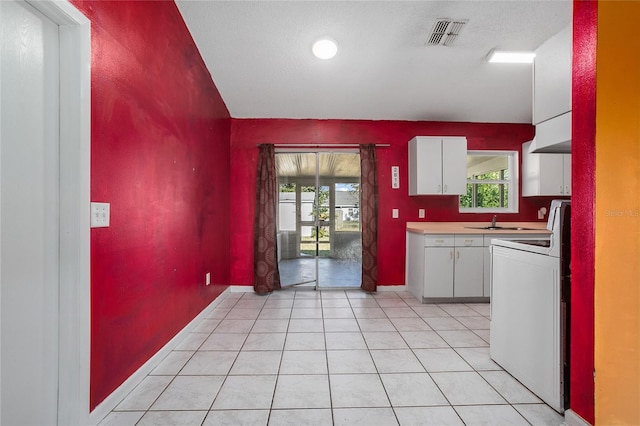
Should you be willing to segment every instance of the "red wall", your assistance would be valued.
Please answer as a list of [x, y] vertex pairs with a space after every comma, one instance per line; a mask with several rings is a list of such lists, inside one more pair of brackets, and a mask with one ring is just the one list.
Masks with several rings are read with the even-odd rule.
[[[458, 212], [458, 196], [429, 196], [409, 197], [407, 163], [408, 141], [415, 136], [444, 135], [467, 136], [469, 150], [493, 149], [521, 151], [521, 144], [533, 139], [534, 129], [531, 125], [517, 124], [492, 124], [433, 122], [329, 120], [241, 119], [232, 119], [231, 142], [231, 199], [232, 211], [231, 232], [233, 236], [231, 243], [230, 283], [241, 285], [253, 285], [253, 220], [255, 201], [255, 180], [258, 143], [297, 144], [359, 144], [370, 143], [391, 145], [377, 149], [377, 159], [379, 190], [379, 212], [378, 263], [379, 285], [404, 285], [405, 253], [405, 229], [407, 221], [419, 221], [418, 208], [426, 208], [426, 221], [490, 221], [493, 214], [462, 214]], [[546, 197], [520, 198], [520, 214], [498, 214], [498, 221], [536, 221], [538, 208], [550, 205], [550, 198]], [[394, 164], [400, 166], [400, 189], [391, 189], [391, 168]], [[400, 210], [399, 219], [391, 219], [391, 211], [394, 207]]]
[[595, 203], [596, 72], [597, 16], [597, 1], [575, 1], [573, 16], [573, 94], [572, 175], [572, 257], [571, 272], [572, 276], [571, 311], [570, 408], [590, 423], [595, 424], [594, 393], [594, 296], [595, 232], [594, 225]]
[[[97, 405], [154, 354], [225, 289], [229, 281], [229, 150], [230, 116], [173, 2], [84, 1], [71, 0], [92, 22], [92, 131], [91, 200], [111, 203], [111, 224], [109, 228], [97, 228], [91, 230], [91, 409]], [[205, 272], [211, 272], [213, 285], [206, 287], [204, 281]]]

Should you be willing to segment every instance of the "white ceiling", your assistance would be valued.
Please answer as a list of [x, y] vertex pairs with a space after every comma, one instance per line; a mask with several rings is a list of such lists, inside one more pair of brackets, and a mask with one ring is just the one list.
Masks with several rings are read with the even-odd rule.
[[[177, 5], [233, 118], [288, 118], [406, 120], [531, 123], [532, 65], [487, 64], [483, 59], [491, 49], [532, 50], [571, 22], [572, 0], [538, 1], [525, 0], [495, 1], [216, 1], [176, 0]], [[426, 42], [437, 18], [469, 19], [453, 46], [427, 46]], [[311, 44], [321, 36], [330, 36], [339, 43], [339, 53], [333, 60], [318, 60], [311, 54]]]

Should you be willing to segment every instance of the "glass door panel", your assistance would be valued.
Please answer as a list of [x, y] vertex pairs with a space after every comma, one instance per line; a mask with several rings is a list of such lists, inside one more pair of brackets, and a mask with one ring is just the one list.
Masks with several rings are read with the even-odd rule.
[[319, 258], [318, 288], [336, 288], [359, 287], [361, 283], [361, 231], [359, 223], [359, 209], [360, 155], [352, 152], [319, 152], [320, 216], [325, 221], [321, 223], [325, 229], [324, 235], [329, 250], [321, 251]]
[[321, 223], [318, 228], [317, 251], [317, 257], [330, 257], [331, 252], [330, 231], [330, 227]]
[[278, 259], [282, 286], [308, 285], [325, 288], [359, 287], [361, 283], [361, 231], [359, 219], [359, 183], [360, 173], [359, 154], [350, 152], [340, 153], [319, 152], [305, 153], [276, 153], [279, 190], [278, 221]]
[[316, 259], [315, 223], [316, 177], [316, 153], [276, 153], [276, 169], [278, 177], [279, 193], [278, 216], [278, 262], [282, 287], [300, 285], [316, 287], [317, 278]]

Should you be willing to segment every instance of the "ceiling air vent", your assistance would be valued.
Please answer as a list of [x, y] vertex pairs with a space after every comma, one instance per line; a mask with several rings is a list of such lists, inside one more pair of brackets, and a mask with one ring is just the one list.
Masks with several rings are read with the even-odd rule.
[[431, 33], [427, 42], [427, 45], [439, 45], [450, 46], [456, 39], [462, 30], [464, 26], [468, 21], [467, 19], [456, 19], [440, 18], [435, 23]]

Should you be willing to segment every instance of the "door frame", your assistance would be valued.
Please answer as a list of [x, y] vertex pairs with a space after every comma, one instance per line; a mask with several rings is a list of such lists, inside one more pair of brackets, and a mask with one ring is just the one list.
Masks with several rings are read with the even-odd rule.
[[91, 22], [68, 1], [48, 0], [33, 1], [27, 0], [28, 3], [59, 26], [60, 84], [60, 152], [59, 213], [60, 229], [58, 336], [59, 347], [58, 380], [58, 424], [80, 424], [97, 423], [90, 419], [90, 324], [91, 320], [90, 277], [90, 158], [91, 136], [90, 118], [91, 114]]
[[[295, 226], [297, 238], [296, 245], [296, 252], [300, 257], [302, 233], [302, 226], [310, 226], [304, 223], [312, 221], [303, 221], [301, 217], [302, 213], [302, 197], [301, 186], [315, 186], [314, 199], [314, 212], [317, 207], [316, 202], [318, 195], [318, 174], [319, 162], [318, 151], [314, 151], [295, 149], [289, 149], [275, 148], [276, 165], [278, 154], [313, 154], [315, 157], [315, 167], [316, 171], [315, 176], [307, 181], [298, 179], [295, 180], [296, 184], [295, 211]], [[313, 290], [318, 290], [318, 259], [317, 252], [314, 256], [314, 279], [309, 281], [304, 281], [293, 283], [281, 283], [281, 288], [294, 288], [300, 286], [304, 286], [314, 282]], [[276, 227], [278, 233], [280, 230], [280, 200], [278, 195], [276, 219]], [[315, 214], [312, 226], [317, 230], [318, 216]], [[276, 175], [277, 185], [277, 190], [279, 195], [280, 178]], [[281, 261], [277, 260], [278, 264]]]
[[[351, 154], [360, 156], [359, 151], [351, 147], [345, 147], [341, 149], [316, 147], [312, 148], [293, 148], [284, 146], [275, 148], [275, 155], [282, 154], [313, 154], [315, 157], [315, 174], [314, 178], [307, 181], [303, 179], [296, 180], [296, 229], [298, 236], [297, 244], [299, 249], [302, 236], [301, 229], [301, 225], [305, 222], [304, 226], [308, 226], [312, 221], [302, 221], [300, 216], [301, 214], [300, 184], [313, 185], [315, 189], [314, 209], [316, 212], [313, 222], [316, 232], [316, 237], [321, 226], [328, 226], [330, 229], [330, 247], [333, 247], [334, 242], [335, 222], [335, 185], [334, 178], [330, 178], [331, 182], [325, 185], [321, 184], [320, 171], [320, 156], [323, 154]], [[318, 209], [320, 208], [319, 199], [319, 191], [322, 186], [329, 186], [329, 211], [330, 217], [328, 221], [321, 221], [319, 218]], [[311, 283], [315, 283], [313, 289], [318, 290], [332, 288], [320, 286], [319, 268], [318, 241], [316, 241], [316, 254], [314, 255], [315, 271], [315, 280], [283, 285], [282, 287], [295, 287]], [[279, 198], [278, 201], [278, 210], [276, 222], [279, 230]], [[358, 176], [358, 183], [361, 177]], [[359, 233], [362, 235], [362, 228]]]

